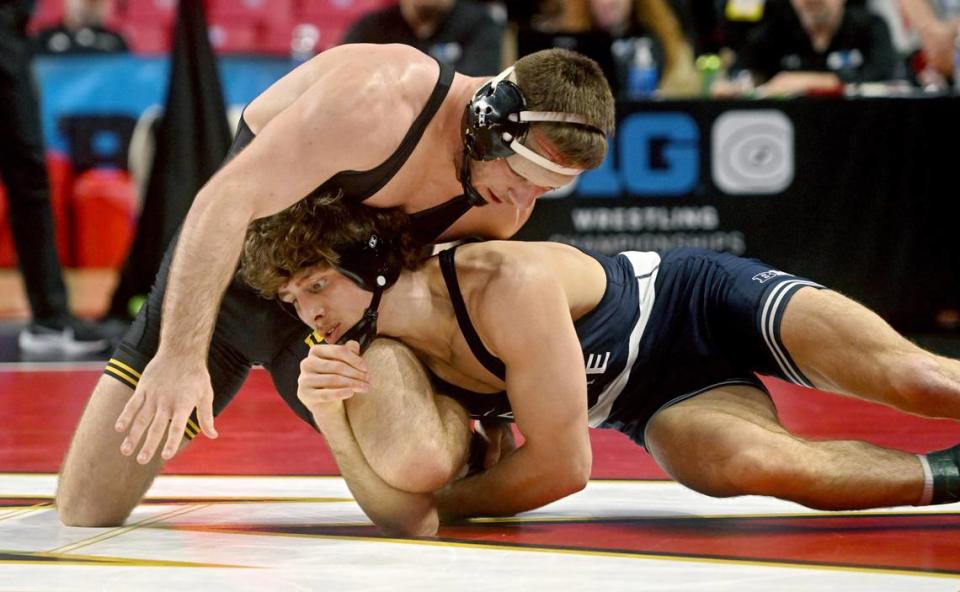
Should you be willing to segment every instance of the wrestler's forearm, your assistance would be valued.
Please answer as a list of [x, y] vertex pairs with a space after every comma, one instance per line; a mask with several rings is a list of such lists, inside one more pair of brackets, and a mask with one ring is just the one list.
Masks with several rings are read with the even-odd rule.
[[370, 519], [386, 534], [397, 536], [434, 536], [439, 523], [433, 495], [428, 493], [410, 493], [393, 488], [384, 481], [372, 470], [357, 443], [342, 403], [338, 401], [314, 406], [311, 410], [317, 425], [321, 429], [343, 477], [358, 503]]
[[223, 294], [234, 273], [242, 246], [247, 226], [251, 218], [249, 211], [237, 204], [224, 207], [226, 201], [204, 193], [206, 188], [198, 196], [184, 223], [171, 264], [163, 308], [161, 335], [158, 354], [182, 360], [186, 363], [205, 363], [211, 336]]
[[443, 522], [478, 516], [510, 516], [546, 505], [582, 489], [586, 480], [582, 468], [566, 462], [567, 456], [558, 450], [556, 454], [537, 450], [526, 444], [486, 471], [451, 484], [436, 493], [437, 507]]

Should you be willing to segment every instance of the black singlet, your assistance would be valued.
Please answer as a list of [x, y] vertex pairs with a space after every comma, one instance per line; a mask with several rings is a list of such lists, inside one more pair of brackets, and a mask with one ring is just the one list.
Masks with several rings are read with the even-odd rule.
[[[441, 63], [438, 80], [427, 102], [395, 151], [382, 163], [372, 169], [361, 171], [349, 170], [338, 172], [316, 189], [312, 193], [333, 194], [341, 190], [345, 199], [361, 202], [369, 198], [386, 185], [404, 164], [419, 142], [426, 128], [440, 107], [449, 91], [455, 72], [452, 66]], [[471, 208], [467, 195], [461, 194], [439, 205], [411, 214], [414, 235], [424, 243], [431, 243]], [[255, 137], [241, 116], [236, 136], [228, 158], [236, 154]]]
[[506, 370], [503, 362], [487, 350], [476, 332], [471, 321], [461, 292], [456, 274], [455, 259], [456, 246], [443, 251], [439, 255], [439, 264], [453, 307], [458, 325], [465, 340], [476, 358], [488, 371], [503, 381], [506, 377]]

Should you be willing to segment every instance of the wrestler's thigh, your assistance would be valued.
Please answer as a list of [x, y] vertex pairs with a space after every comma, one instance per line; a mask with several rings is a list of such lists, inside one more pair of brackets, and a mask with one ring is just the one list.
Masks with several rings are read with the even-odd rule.
[[120, 454], [120, 446], [125, 434], [114, 430], [114, 423], [133, 393], [132, 388], [104, 374], [96, 386], [86, 406], [61, 469], [56, 500], [61, 519], [65, 524], [80, 526], [105, 526], [121, 524], [140, 500], [163, 464], [158, 454], [147, 466], [137, 463], [134, 456], [126, 457]]
[[755, 466], [755, 456], [776, 453], [795, 445], [795, 439], [779, 422], [775, 406], [769, 396], [758, 388], [744, 385], [729, 385], [713, 389], [657, 412], [649, 422], [645, 431], [645, 447], [661, 467], [676, 480], [700, 492], [716, 496], [735, 495], [739, 493], [741, 478], [735, 473], [745, 467]]
[[887, 401], [884, 393], [907, 368], [932, 356], [907, 340], [878, 315], [862, 305], [834, 291], [803, 288], [794, 295], [786, 307], [780, 329], [781, 340], [800, 370], [819, 388], [846, 394]]
[[382, 454], [401, 458], [407, 448], [420, 446], [423, 442], [437, 437], [440, 425], [433, 389], [426, 369], [407, 346], [397, 341], [382, 338], [376, 340], [363, 355], [370, 371], [371, 380], [370, 389], [347, 400], [346, 405], [349, 418], [356, 438], [368, 459], [372, 462]]

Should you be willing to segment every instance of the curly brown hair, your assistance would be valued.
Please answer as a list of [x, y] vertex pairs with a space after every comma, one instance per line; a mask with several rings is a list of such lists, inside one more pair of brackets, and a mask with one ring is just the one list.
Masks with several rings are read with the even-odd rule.
[[253, 221], [248, 227], [237, 274], [239, 279], [252, 287], [266, 298], [274, 298], [281, 287], [292, 277], [310, 267], [318, 265], [336, 265], [339, 261], [338, 253], [366, 239], [374, 232], [394, 245], [387, 255], [403, 269], [417, 269], [430, 254], [430, 247], [414, 240], [409, 216], [397, 208], [374, 208], [342, 199], [340, 195], [331, 196], [314, 193], [277, 214]]

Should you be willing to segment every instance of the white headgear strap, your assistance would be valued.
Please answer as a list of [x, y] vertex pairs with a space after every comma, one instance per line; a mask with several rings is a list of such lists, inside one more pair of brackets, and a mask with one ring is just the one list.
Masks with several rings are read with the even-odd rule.
[[[504, 131], [502, 138], [515, 153], [528, 160], [546, 169], [559, 174], [572, 176], [582, 173], [584, 169], [566, 167], [552, 161], [521, 144], [519, 140], [515, 138], [510, 134]], [[524, 123], [535, 122], [547, 122], [576, 124], [593, 127], [585, 117], [577, 114], [557, 112], [533, 111], [521, 111], [517, 113], [512, 113], [508, 116], [511, 121]], [[513, 75], [514, 67], [510, 66], [495, 77], [491, 82], [491, 88], [495, 89], [501, 81]]]

